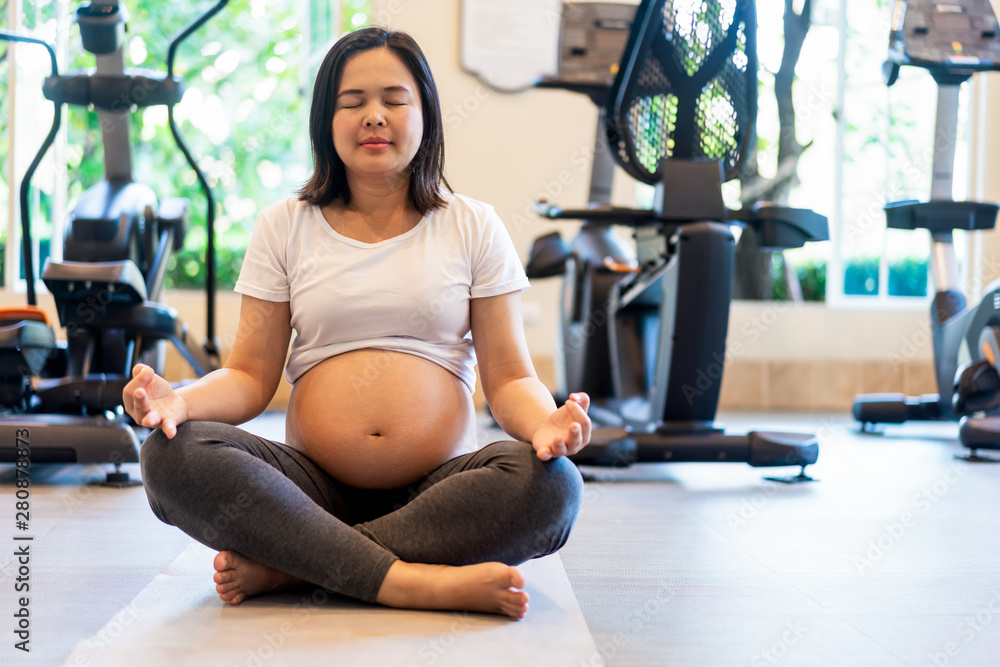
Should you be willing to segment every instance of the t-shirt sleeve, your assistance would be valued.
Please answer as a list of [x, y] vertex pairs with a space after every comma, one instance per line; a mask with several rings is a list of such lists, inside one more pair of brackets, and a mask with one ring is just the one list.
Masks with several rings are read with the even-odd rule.
[[484, 216], [478, 250], [474, 258], [470, 296], [474, 298], [489, 297], [516, 291], [522, 291], [530, 286], [528, 280], [508, 231], [493, 208], [489, 207]]
[[239, 277], [234, 289], [238, 293], [273, 302], [290, 301], [290, 293], [286, 265], [286, 253], [288, 229], [290, 225], [287, 206], [270, 206], [260, 214], [251, 232], [246, 253], [244, 257]]

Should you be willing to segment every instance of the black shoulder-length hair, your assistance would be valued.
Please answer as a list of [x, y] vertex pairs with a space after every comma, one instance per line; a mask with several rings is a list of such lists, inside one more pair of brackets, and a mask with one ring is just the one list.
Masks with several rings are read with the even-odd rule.
[[444, 145], [441, 106], [435, 83], [425, 56], [413, 38], [404, 32], [378, 27], [367, 27], [347, 34], [337, 41], [326, 55], [318, 71], [314, 86], [309, 123], [314, 169], [312, 176], [299, 192], [299, 199], [317, 206], [326, 206], [339, 197], [347, 204], [351, 198], [344, 163], [336, 151], [333, 140], [332, 123], [342, 72], [348, 60], [358, 53], [376, 48], [387, 48], [403, 61], [417, 83], [422, 104], [423, 132], [421, 144], [413, 160], [409, 191], [412, 203], [422, 215], [445, 205], [440, 185], [452, 190], [444, 177]]

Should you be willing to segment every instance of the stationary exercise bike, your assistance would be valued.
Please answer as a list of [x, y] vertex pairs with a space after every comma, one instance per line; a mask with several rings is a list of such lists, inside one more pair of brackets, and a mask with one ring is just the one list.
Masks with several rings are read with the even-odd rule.
[[[591, 443], [571, 459], [580, 464], [621, 465], [650, 461], [735, 461], [757, 466], [800, 466], [803, 470], [818, 459], [818, 443], [812, 434], [757, 432], [731, 435], [714, 423], [726, 351], [729, 310], [733, 286], [734, 238], [730, 225], [739, 224], [764, 248], [789, 248], [828, 238], [827, 220], [811, 211], [759, 203], [734, 212], [723, 204], [722, 184], [739, 173], [755, 137], [757, 75], [755, 6], [752, 0], [696, 2], [645, 0], [636, 9], [606, 3], [567, 5], [563, 15], [559, 76], [539, 84], [588, 94], [601, 111], [592, 174], [589, 209], [568, 210], [540, 201], [538, 212], [546, 218], [583, 220], [572, 245], [555, 232], [535, 239], [527, 268], [529, 278], [563, 276], [563, 293], [560, 329], [561, 387], [590, 393], [595, 427]], [[655, 186], [654, 209], [640, 210], [609, 206], [614, 161], [636, 180]], [[635, 251], [616, 237], [611, 226], [632, 227]], [[625, 45], [622, 55], [612, 56], [615, 40]]]
[[[44, 80], [43, 93], [55, 105], [52, 127], [22, 181], [20, 191], [22, 250], [28, 307], [0, 310], [0, 462], [14, 462], [18, 438], [28, 441], [32, 463], [113, 463], [116, 471], [108, 474], [108, 483], [128, 484], [128, 474], [120, 469], [122, 463], [137, 462], [141, 430], [124, 413], [121, 395], [136, 362], [143, 361], [162, 374], [166, 341], [173, 343], [198, 376], [219, 367], [219, 344], [214, 335], [214, 204], [209, 184], [179, 135], [172, 111], [184, 93], [183, 80], [172, 73], [179, 45], [227, 4], [228, 0], [220, 0], [175, 36], [168, 45], [167, 73], [124, 67], [126, 10], [118, 0], [93, 0], [78, 7], [74, 20], [79, 27], [84, 49], [96, 56], [96, 69], [59, 74], [54, 49], [41, 40], [0, 30], [0, 40], [45, 46], [51, 59], [51, 75]], [[182, 248], [188, 221], [188, 199], [173, 197], [159, 199], [150, 187], [133, 179], [129, 130], [131, 110], [166, 104], [172, 134], [196, 174], [207, 199], [207, 340], [197, 345], [176, 312], [162, 303], [164, 278], [171, 253]], [[60, 322], [66, 331], [66, 343], [57, 342], [52, 324], [37, 304], [28, 195], [32, 176], [57, 134], [64, 104], [97, 108], [104, 146], [105, 178], [85, 191], [66, 220], [62, 262], [48, 259], [40, 275], [54, 299]]]
[[893, 13], [888, 60], [883, 70], [887, 85], [894, 84], [901, 66], [926, 68], [938, 85], [931, 193], [929, 202], [902, 201], [885, 206], [888, 228], [930, 231], [932, 242], [931, 264], [936, 290], [930, 314], [937, 393], [911, 398], [897, 393], [859, 395], [855, 400], [852, 413], [866, 431], [878, 424], [895, 424], [917, 420], [961, 420], [960, 439], [978, 459], [976, 449], [1000, 449], [1000, 418], [972, 418], [976, 414], [1000, 415], [1000, 375], [996, 366], [1000, 356], [1000, 280], [991, 284], [980, 303], [968, 307], [959, 279], [952, 230], [985, 230], [994, 228], [998, 210], [997, 204], [952, 200], [953, 171], [960, 86], [976, 72], [1000, 70], [1000, 28], [988, 0], [958, 0], [944, 4], [927, 0], [897, 0]]

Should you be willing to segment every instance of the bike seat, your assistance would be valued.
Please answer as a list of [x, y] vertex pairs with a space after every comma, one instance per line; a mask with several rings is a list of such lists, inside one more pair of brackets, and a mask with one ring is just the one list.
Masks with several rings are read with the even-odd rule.
[[42, 280], [58, 302], [82, 302], [93, 301], [95, 305], [103, 306], [110, 303], [139, 304], [146, 300], [147, 294], [144, 279], [138, 267], [130, 260], [107, 262], [56, 262], [49, 260], [42, 271]]
[[40, 374], [45, 365], [47, 359], [56, 347], [55, 335], [52, 328], [48, 323], [32, 320], [26, 320], [0, 327], [0, 375], [22, 375], [25, 365], [32, 375]]
[[731, 212], [731, 219], [742, 222], [755, 232], [757, 239], [757, 245], [761, 248], [783, 249], [800, 247], [808, 242], [829, 240], [828, 218], [812, 210], [787, 207], [766, 202], [761, 202], [737, 211]]
[[933, 233], [941, 233], [950, 232], [956, 229], [971, 231], [976, 230], [991, 229], [995, 226], [998, 209], [996, 204], [979, 202], [942, 200], [923, 202], [912, 200], [889, 203], [884, 207], [888, 228], [911, 230], [919, 228], [927, 229]]

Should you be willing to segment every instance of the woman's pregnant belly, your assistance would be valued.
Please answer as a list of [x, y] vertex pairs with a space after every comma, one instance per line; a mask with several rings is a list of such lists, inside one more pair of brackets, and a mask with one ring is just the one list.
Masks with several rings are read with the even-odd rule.
[[448, 370], [424, 358], [405, 353], [372, 349], [364, 349], [335, 356], [313, 367], [296, 382], [289, 403], [286, 427], [288, 444], [300, 450], [336, 479], [353, 486], [364, 488], [398, 488], [412, 483], [455, 456], [476, 449], [475, 415], [471, 395], [463, 382]]

